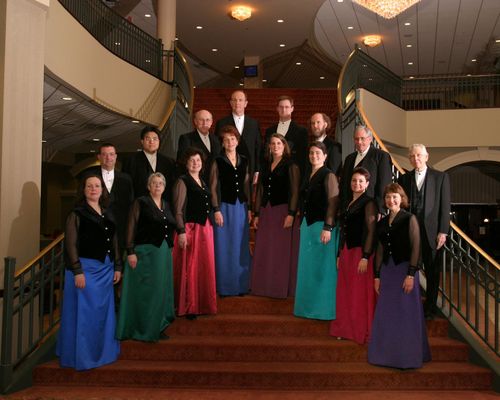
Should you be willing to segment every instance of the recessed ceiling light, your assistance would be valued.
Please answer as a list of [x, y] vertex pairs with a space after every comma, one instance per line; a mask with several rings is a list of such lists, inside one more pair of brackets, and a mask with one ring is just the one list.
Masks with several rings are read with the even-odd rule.
[[362, 66], [366, 68], [368, 66], [366, 64], [362, 64], [364, 65]]
[[408, 62], [408, 65], [413, 65], [413, 62]]
[[301, 62], [296, 62], [296, 65], [300, 66], [301, 64]]
[[62, 97], [62, 100], [66, 101], [70, 101], [74, 99], [71, 97]]
[[338, 3], [342, 3], [344, 1], [342, 0], [337, 0]]
[[145, 61], [146, 63], [150, 63], [152, 61], [150, 59], [146, 59]]
[[138, 120], [133, 120], [130, 122], [137, 124], [141, 121]]
[[42, 143], [46, 143], [47, 141], [48, 140], [43, 140], [42, 138]]
[[278, 46], [282, 47], [285, 47], [285, 44], [281, 44]]
[[405, 22], [404, 24], [405, 26], [409, 26], [412, 24], [409, 22]]
[[477, 62], [477, 59], [472, 59], [471, 62]]
[[233, 67], [236, 69], [238, 69], [241, 68], [237, 65]]
[[500, 39], [496, 39], [495, 41], [496, 43], [500, 43]]
[[283, 19], [279, 19], [278, 18], [277, 23], [282, 23], [285, 21]]
[[244, 84], [243, 83], [239, 83], [239, 86], [244, 86]]
[[119, 42], [115, 42], [115, 45], [119, 46], [122, 44]]
[[198, 25], [197, 27], [196, 25], [196, 29], [200, 30], [204, 28], [203, 27]]
[[320, 76], [319, 78], [320, 80], [324, 80], [326, 78], [324, 76]]
[[177, 37], [176, 36], [174, 40], [177, 41], [180, 39]]
[[352, 30], [355, 28], [352, 26], [348, 26], [347, 28], [348, 30]]
[[151, 16], [151, 14], [146, 14], [144, 15], [146, 18], [150, 18]]
[[472, 75], [470, 74], [465, 75], [469, 77]]
[[216, 52], [219, 50], [216, 48], [212, 48], [212, 52]]
[[267, 79], [262, 79], [263, 84], [264, 83], [267, 83]]
[[410, 76], [409, 79], [414, 79], [414, 76]]
[[94, 149], [89, 151], [91, 152], [89, 153], [94, 153], [97, 151]]
[[412, 44], [407, 44], [406, 47], [408, 48], [412, 48]]
[[99, 138], [92, 138], [92, 141], [97, 142], [101, 141], [100, 140]]

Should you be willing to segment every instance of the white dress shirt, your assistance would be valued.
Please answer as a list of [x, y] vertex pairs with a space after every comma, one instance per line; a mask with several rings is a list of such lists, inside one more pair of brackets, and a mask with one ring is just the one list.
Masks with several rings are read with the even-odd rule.
[[277, 129], [277, 133], [282, 134], [280, 135], [286, 136], [287, 133], [291, 122], [291, 120], [289, 120], [284, 122], [280, 121], [278, 123]]
[[197, 131], [201, 139], [205, 146], [208, 150], [210, 153], [211, 151], [211, 146], [209, 136], [209, 134], [205, 135]]
[[369, 146], [364, 152], [357, 152], [357, 153], [354, 165], [356, 167], [363, 159], [366, 155], [369, 150]]
[[238, 116], [234, 114], [233, 113], [233, 118], [237, 129], [240, 134], [241, 135], [242, 135], [244, 126], [244, 115]]
[[427, 167], [426, 167], [420, 171], [415, 170], [415, 179], [418, 190], [420, 191], [422, 187], [425, 180], [426, 173], [427, 169]]
[[101, 169], [103, 180], [108, 191], [110, 194], [113, 185], [114, 179], [114, 170], [109, 171], [105, 169], [101, 168]]
[[150, 154], [144, 151], [144, 153], [149, 162], [151, 166], [153, 171], [156, 172], [157, 157], [157, 153], [155, 152], [154, 154]]

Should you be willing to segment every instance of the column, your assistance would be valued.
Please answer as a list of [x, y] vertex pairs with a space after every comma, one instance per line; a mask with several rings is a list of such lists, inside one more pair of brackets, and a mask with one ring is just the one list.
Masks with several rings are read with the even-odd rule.
[[17, 266], [21, 267], [39, 252], [42, 134], [45, 36], [45, 29], [49, 0], [5, 0], [0, 3], [0, 60], [0, 110], [0, 283], [3, 288], [4, 257], [11, 256], [17, 259]]

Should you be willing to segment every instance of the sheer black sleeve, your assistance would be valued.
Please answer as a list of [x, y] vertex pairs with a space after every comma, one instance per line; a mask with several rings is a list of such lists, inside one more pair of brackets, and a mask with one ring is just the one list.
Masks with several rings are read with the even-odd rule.
[[325, 183], [324, 181], [326, 196], [327, 194], [328, 205], [325, 217], [323, 230], [332, 230], [335, 225], [335, 219], [339, 203], [339, 188], [338, 181], [334, 173], [328, 173], [325, 177]]
[[295, 163], [291, 163], [288, 168], [289, 180], [289, 190], [288, 211], [288, 215], [295, 216], [297, 212], [298, 208], [300, 187], [300, 169]]
[[247, 167], [245, 173], [244, 188], [244, 192], [247, 199], [248, 209], [249, 211], [251, 208], [251, 179], [249, 171], [249, 167], [247, 163]]
[[376, 230], [378, 207], [374, 201], [368, 201], [365, 206], [365, 222], [364, 220], [365, 225], [363, 231], [363, 242], [362, 247], [363, 257], [368, 259], [372, 253], [374, 249]]
[[175, 184], [173, 189], [174, 215], [176, 222], [177, 233], [181, 234], [185, 233], [184, 211], [186, 202], [187, 194], [187, 189], [186, 185], [182, 179], [178, 179]]
[[79, 259], [78, 244], [78, 234], [79, 218], [75, 212], [71, 212], [68, 216], [66, 221], [65, 234], [64, 244], [66, 253], [67, 262], [66, 268], [71, 271], [75, 275], [84, 273]]
[[377, 245], [375, 260], [373, 267], [374, 267], [374, 276], [377, 280], [378, 279], [380, 278], [380, 274], [381, 266], [383, 258], [383, 247], [381, 242], [379, 241]]
[[216, 160], [212, 164], [210, 174], [210, 178], [209, 184], [211, 196], [211, 202], [212, 208], [214, 212], [220, 211], [221, 197], [218, 166]]
[[414, 276], [418, 268], [418, 263], [420, 256], [420, 230], [417, 219], [414, 214], [410, 217], [409, 228], [410, 249], [411, 253], [410, 255], [409, 262], [408, 275]]
[[136, 199], [132, 205], [129, 214], [127, 230], [126, 237], [126, 247], [127, 255], [135, 254], [135, 241], [136, 229], [140, 214], [140, 207], [139, 200]]
[[258, 180], [256, 186], [254, 210], [254, 215], [258, 217], [260, 212], [261, 204], [262, 206], [263, 191], [263, 187], [262, 180], [263, 174], [264, 173], [260, 172], [258, 178]]
[[114, 259], [114, 271], [119, 271], [121, 272], [123, 267], [122, 262], [123, 264], [122, 257], [122, 253], [120, 247], [116, 230], [113, 239]]

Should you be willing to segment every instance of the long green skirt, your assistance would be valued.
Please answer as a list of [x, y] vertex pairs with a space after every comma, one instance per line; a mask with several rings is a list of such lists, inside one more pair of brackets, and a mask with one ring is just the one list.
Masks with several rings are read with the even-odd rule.
[[125, 263], [119, 314], [116, 335], [118, 339], [132, 339], [150, 342], [159, 341], [160, 335], [175, 318], [173, 281], [172, 258], [171, 250], [164, 240], [160, 248], [149, 244], [135, 246], [136, 254], [139, 260], [135, 269], [130, 268], [129, 264]]
[[335, 320], [337, 272], [336, 261], [339, 237], [338, 228], [334, 228], [331, 233], [331, 240], [326, 244], [320, 243], [320, 236], [323, 226], [323, 222], [317, 222], [308, 226], [304, 217], [300, 229], [300, 240], [296, 292], [295, 296], [294, 315], [307, 318], [325, 320]]

